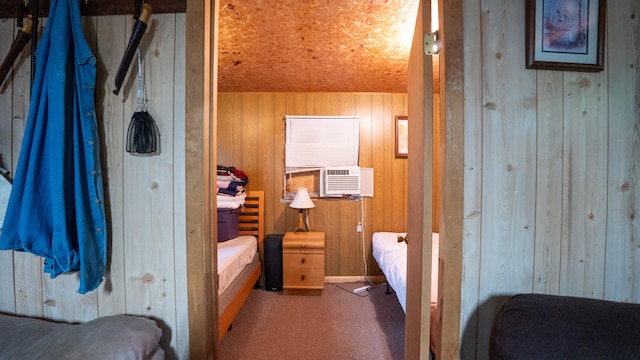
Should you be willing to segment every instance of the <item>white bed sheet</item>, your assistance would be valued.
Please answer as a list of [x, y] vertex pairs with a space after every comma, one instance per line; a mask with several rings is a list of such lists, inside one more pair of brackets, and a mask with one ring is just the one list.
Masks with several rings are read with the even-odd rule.
[[[400, 303], [406, 314], [406, 294], [407, 264], [407, 243], [403, 241], [398, 242], [398, 235], [405, 237], [407, 233], [385, 232], [375, 232], [372, 237], [373, 256], [386, 277], [388, 284], [393, 288]], [[431, 291], [431, 304], [437, 304], [438, 274], [439, 233], [433, 233], [432, 240], [433, 245], [432, 250], [432, 268]]]
[[255, 236], [245, 235], [227, 241], [218, 243], [218, 262], [219, 288], [218, 293], [220, 294], [224, 292], [243, 269], [251, 262], [257, 251], [257, 240]]

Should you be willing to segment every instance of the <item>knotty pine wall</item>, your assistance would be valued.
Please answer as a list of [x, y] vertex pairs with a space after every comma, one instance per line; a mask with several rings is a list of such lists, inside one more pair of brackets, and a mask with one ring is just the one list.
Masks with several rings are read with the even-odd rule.
[[[136, 106], [136, 68], [134, 60], [119, 97], [112, 94], [115, 73], [128, 41], [133, 18], [125, 15], [85, 17], [83, 23], [84, 33], [97, 59], [96, 107], [103, 152], [102, 161], [109, 229], [109, 263], [105, 282], [96, 290], [84, 295], [77, 294], [78, 280], [76, 274], [65, 274], [53, 279], [44, 274], [42, 258], [23, 252], [0, 251], [0, 312], [64, 321], [81, 322], [104, 316], [123, 313], [147, 316], [158, 320], [163, 329], [163, 345], [168, 359], [187, 358], [189, 345], [186, 267], [184, 171], [185, 145], [184, 123], [185, 33], [185, 13], [177, 14], [154, 14], [142, 42], [149, 109], [161, 132], [161, 155], [152, 157], [134, 157], [125, 152], [127, 126]], [[23, 132], [29, 109], [30, 80], [29, 45], [6, 80], [0, 87], [0, 152], [3, 166], [14, 173], [17, 164]], [[18, 29], [13, 19], [0, 19], [0, 56], [6, 55]], [[46, 25], [46, 19], [41, 19], [42, 26]]]
[[[374, 167], [374, 196], [363, 201], [324, 199], [314, 201], [316, 207], [309, 210], [310, 230], [325, 232], [325, 276], [364, 276], [363, 247], [367, 265], [367, 275], [382, 275], [371, 255], [371, 234], [377, 231], [406, 231], [407, 205], [407, 158], [395, 158], [395, 116], [407, 114], [407, 94], [351, 93], [221, 93], [218, 97], [218, 165], [233, 166], [246, 172], [249, 178], [248, 189], [265, 189], [266, 234], [280, 234], [294, 229], [298, 219], [297, 212], [281, 200], [283, 194], [284, 138], [284, 115], [360, 115], [360, 167]], [[355, 229], [362, 213], [364, 216], [364, 232], [360, 234]]]
[[[636, 218], [640, 201], [640, 107], [640, 14], [637, 0], [608, 1], [604, 72], [595, 73], [525, 70], [524, 1], [500, 0], [484, 0], [478, 2], [458, 1], [464, 12], [464, 104], [464, 179], [464, 220], [462, 258], [461, 359], [488, 359], [488, 336], [496, 307], [505, 297], [518, 293], [540, 293], [568, 295], [640, 303], [640, 227]], [[454, 63], [445, 62], [445, 68]]]

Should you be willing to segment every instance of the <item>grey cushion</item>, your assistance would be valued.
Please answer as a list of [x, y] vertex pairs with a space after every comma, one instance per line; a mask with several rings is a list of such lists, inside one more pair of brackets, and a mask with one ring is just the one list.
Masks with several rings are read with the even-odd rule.
[[59, 323], [32, 318], [6, 315], [0, 314], [0, 359], [116, 359], [120, 360], [131, 359], [164, 359], [164, 353], [158, 344], [163, 333], [154, 320], [143, 317], [122, 315], [117, 315], [104, 317], [80, 324]]

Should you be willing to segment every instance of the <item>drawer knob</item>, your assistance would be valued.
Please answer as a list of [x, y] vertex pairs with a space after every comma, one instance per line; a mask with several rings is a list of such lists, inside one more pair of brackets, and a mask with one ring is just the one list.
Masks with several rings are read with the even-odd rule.
[[303, 273], [301, 276], [301, 280], [304, 281], [305, 280], [305, 276]]
[[304, 264], [306, 260], [304, 259], [306, 258], [301, 258], [301, 264]]

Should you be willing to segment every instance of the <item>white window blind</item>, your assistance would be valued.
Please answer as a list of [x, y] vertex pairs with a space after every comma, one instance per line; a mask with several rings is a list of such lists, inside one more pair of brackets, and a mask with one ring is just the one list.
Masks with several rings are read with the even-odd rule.
[[357, 166], [359, 153], [359, 116], [285, 116], [285, 173], [291, 173], [319, 169], [326, 166]]

